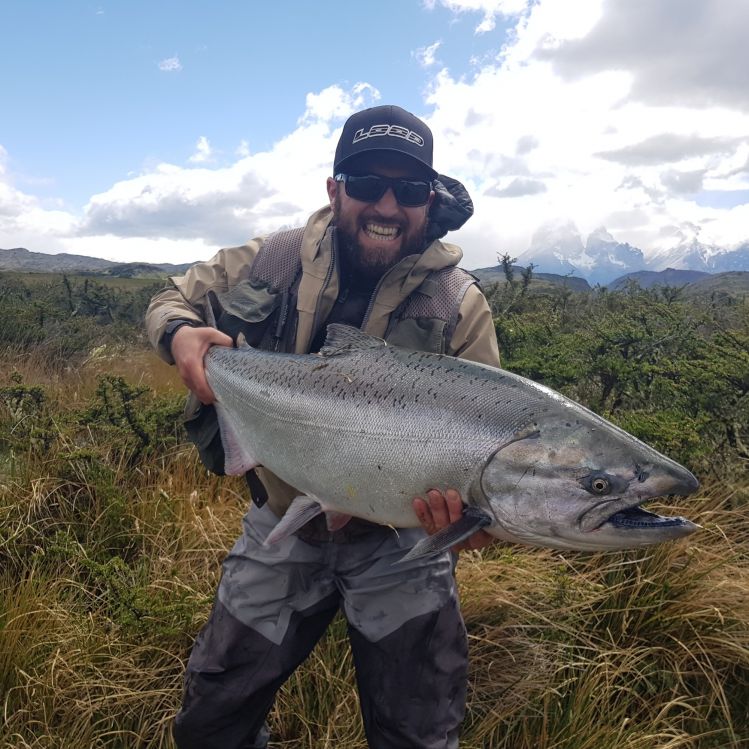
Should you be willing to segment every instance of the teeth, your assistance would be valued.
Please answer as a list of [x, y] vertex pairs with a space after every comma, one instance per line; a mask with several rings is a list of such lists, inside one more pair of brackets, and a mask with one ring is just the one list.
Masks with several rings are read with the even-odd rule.
[[395, 226], [388, 226], [369, 223], [365, 225], [365, 232], [371, 237], [378, 239], [391, 240], [397, 237], [399, 233], [399, 228]]

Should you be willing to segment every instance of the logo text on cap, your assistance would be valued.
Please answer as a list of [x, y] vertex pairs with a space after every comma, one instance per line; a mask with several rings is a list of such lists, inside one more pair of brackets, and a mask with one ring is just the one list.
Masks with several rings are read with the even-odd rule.
[[405, 127], [384, 123], [382, 124], [373, 125], [366, 131], [362, 128], [355, 133], [352, 143], [356, 143], [367, 138], [388, 135], [402, 138], [420, 147], [424, 146], [424, 140], [421, 136]]

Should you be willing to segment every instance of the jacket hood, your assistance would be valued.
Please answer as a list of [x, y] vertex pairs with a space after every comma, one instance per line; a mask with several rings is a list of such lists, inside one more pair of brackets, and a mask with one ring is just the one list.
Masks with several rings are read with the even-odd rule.
[[435, 197], [430, 209], [426, 235], [426, 244], [429, 245], [433, 241], [442, 237], [448, 232], [462, 227], [473, 214], [474, 208], [471, 198], [463, 184], [456, 179], [443, 175], [439, 175], [433, 182]]

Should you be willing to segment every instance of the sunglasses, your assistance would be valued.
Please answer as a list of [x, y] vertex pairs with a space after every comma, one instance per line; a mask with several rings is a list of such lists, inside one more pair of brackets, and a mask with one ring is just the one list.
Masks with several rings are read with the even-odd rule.
[[334, 180], [345, 183], [345, 191], [348, 196], [359, 201], [371, 203], [379, 201], [386, 192], [391, 187], [399, 205], [406, 207], [418, 207], [427, 204], [432, 188], [431, 182], [422, 180], [401, 178], [391, 178], [371, 174], [365, 175], [336, 174]]

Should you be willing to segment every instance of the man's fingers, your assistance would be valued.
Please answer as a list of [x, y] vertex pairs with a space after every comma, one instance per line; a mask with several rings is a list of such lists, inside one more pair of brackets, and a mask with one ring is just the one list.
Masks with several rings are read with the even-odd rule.
[[444, 495], [439, 490], [430, 490], [427, 494], [429, 504], [434, 524], [438, 530], [447, 526], [451, 523], [450, 512]]
[[[422, 526], [430, 536], [461, 518], [463, 511], [463, 503], [460, 493], [453, 489], [448, 489], [443, 493], [437, 490], [431, 490], [427, 493], [426, 498], [416, 497], [413, 502], [413, 508]], [[453, 547], [454, 551], [481, 549], [496, 541], [494, 537], [483, 530], [479, 530], [468, 538]]]
[[463, 511], [463, 502], [460, 493], [453, 489], [448, 489], [444, 495], [449, 521], [451, 524], [461, 518]]
[[209, 344], [206, 348], [206, 352], [211, 345], [217, 345], [231, 347], [234, 345], [233, 339], [228, 335], [214, 328], [204, 328], [200, 330], [209, 331], [205, 338]]
[[194, 392], [201, 402], [207, 405], [211, 404], [216, 400], [215, 395], [209, 385], [205, 377], [204, 370], [201, 369], [197, 372], [193, 381], [193, 385], [190, 389]]
[[437, 529], [434, 523], [430, 507], [423, 497], [415, 497], [413, 501], [413, 508], [418, 519], [425, 531], [430, 535], [434, 534]]

